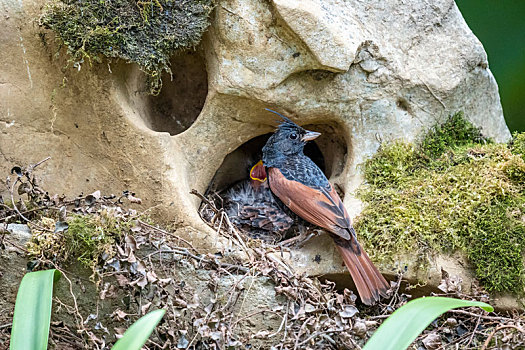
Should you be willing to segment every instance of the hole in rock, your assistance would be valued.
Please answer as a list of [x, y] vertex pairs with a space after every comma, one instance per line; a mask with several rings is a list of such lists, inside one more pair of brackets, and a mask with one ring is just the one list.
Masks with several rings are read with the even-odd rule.
[[316, 81], [330, 80], [334, 78], [338, 73], [326, 70], [317, 69], [315, 70], [308, 70], [304, 72]]
[[396, 103], [397, 107], [406, 112], [411, 112], [411, 110], [409, 102], [404, 98], [401, 97], [397, 99]]
[[[262, 157], [262, 149], [272, 133], [268, 133], [254, 138], [241, 145], [227, 156], [217, 171], [207, 190], [207, 197], [214, 202], [218, 208], [224, 207], [230, 217], [230, 221], [238, 227], [238, 218], [244, 215], [250, 216], [250, 220], [243, 220], [242, 230], [252, 237], [261, 238], [266, 234], [276, 229], [272, 226], [275, 218], [285, 214], [288, 215], [286, 224], [287, 228], [278, 232], [280, 236], [277, 240], [288, 237], [291, 231], [296, 231], [298, 221], [296, 217], [288, 211], [278, 199], [275, 203], [264, 194], [263, 199], [250, 188], [249, 175], [250, 170]], [[303, 126], [309, 130], [318, 131], [323, 134], [315, 141], [307, 143], [304, 153], [313, 160], [325, 174], [329, 178], [337, 176], [342, 172], [346, 159], [347, 146], [342, 132], [342, 128], [327, 124], [311, 124]], [[235, 189], [234, 201], [230, 189]], [[233, 214], [231, 209], [232, 203], [235, 208]], [[268, 188], [265, 193], [271, 193]], [[243, 190], [248, 187], [248, 191]], [[268, 225], [268, 220], [272, 221]], [[276, 235], [271, 238], [275, 239]]]
[[207, 74], [204, 57], [198, 51], [189, 51], [175, 56], [170, 60], [171, 66], [172, 74], [164, 73], [162, 78], [163, 84], [162, 88], [158, 96], [147, 95], [145, 98], [145, 112], [143, 116], [145, 123], [150, 129], [160, 132], [167, 132], [173, 135], [179, 134], [189, 128], [199, 115], [204, 105], [208, 91]]

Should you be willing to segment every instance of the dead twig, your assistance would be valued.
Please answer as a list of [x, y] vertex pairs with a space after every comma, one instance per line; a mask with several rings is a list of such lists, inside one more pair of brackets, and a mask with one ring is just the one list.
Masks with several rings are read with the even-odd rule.
[[513, 325], [502, 325], [495, 328], [488, 337], [484, 343], [481, 349], [482, 350], [486, 350], [495, 334], [502, 329], [511, 328], [518, 330], [521, 334], [525, 333], [525, 331], [521, 328], [517, 326]]
[[7, 323], [7, 324], [0, 325], [0, 329], [7, 328], [12, 326], [12, 321], [11, 323]]
[[468, 348], [473, 340], [474, 336], [479, 325], [481, 320], [481, 314], [478, 318], [473, 330], [470, 338], [469, 339], [468, 343], [466, 345], [467, 349]]
[[242, 266], [233, 264], [225, 263], [214, 260], [209, 260], [202, 256], [198, 256], [189, 252], [185, 247], [180, 249], [168, 249], [158, 250], [147, 255], [145, 258], [146, 259], [155, 254], [172, 253], [178, 254], [190, 257], [197, 261], [201, 263], [215, 264], [225, 269], [237, 270], [244, 273], [248, 273], [250, 270]]
[[513, 319], [506, 317], [490, 316], [471, 312], [463, 310], [450, 310], [449, 312], [457, 314], [459, 314], [476, 317], [480, 317], [483, 319], [497, 321], [508, 321]]
[[178, 240], [183, 242], [189, 246], [194, 252], [198, 253], [198, 251], [190, 242], [179, 236], [173, 233], [151, 225], [146, 223], [142, 220], [138, 220], [138, 223], [142, 226], [152, 229], [165, 235], [174, 237]]
[[192, 194], [198, 197], [205, 203], [214, 211], [216, 215], [219, 213], [219, 210], [203, 195], [196, 190], [194, 189], [193, 188], [190, 192], [190, 194]]

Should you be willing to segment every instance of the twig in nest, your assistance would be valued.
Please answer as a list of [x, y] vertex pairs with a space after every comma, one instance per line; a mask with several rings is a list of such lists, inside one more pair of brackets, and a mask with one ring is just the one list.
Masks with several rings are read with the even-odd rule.
[[16, 243], [15, 243], [8, 239], [4, 240], [13, 246], [17, 249], [18, 249], [23, 252], [27, 254], [28, 252], [28, 250], [21, 246]]
[[0, 325], [0, 329], [6, 328], [9, 327], [13, 326], [12, 325], [12, 321], [11, 323], [3, 324], [5, 325]]
[[97, 343], [96, 338], [93, 333], [87, 330], [84, 326], [84, 319], [81, 314], [78, 307], [76, 295], [73, 292], [73, 284], [66, 274], [64, 270], [57, 266], [55, 263], [48, 261], [56, 269], [61, 272], [62, 276], [66, 279], [69, 285], [69, 292], [73, 299], [74, 307], [74, 314], [75, 320], [77, 324], [78, 331], [86, 333], [90, 339], [97, 349], [100, 349]]
[[[23, 215], [18, 208], [15, 202], [14, 197], [14, 188], [17, 183], [18, 183], [19, 179], [18, 176], [17, 178], [12, 185], [9, 191], [12, 204], [14, 209], [18, 215], [20, 217], [27, 222], [31, 221]], [[44, 229], [42, 230], [48, 231], [50, 231], [46, 229]]]
[[30, 171], [31, 171], [38, 166], [43, 163], [52, 158], [49, 156], [44, 159], [34, 164], [29, 166], [28, 169]]
[[194, 189], [193, 188], [190, 192], [190, 194], [192, 194], [198, 197], [205, 203], [217, 214], [219, 213], [219, 211], [207, 198], [196, 190]]
[[233, 325], [230, 329], [233, 330], [237, 324], [239, 320], [239, 317], [243, 309], [244, 305], [249, 293], [251, 290], [255, 281], [255, 278], [259, 276], [259, 273], [255, 274], [255, 271], [251, 276], [250, 274], [251, 280], [251, 282], [248, 288], [245, 293], [237, 314], [237, 321], [235, 321]]
[[[232, 327], [232, 329], [236, 327], [236, 325], [242, 321], [250, 318], [258, 314], [265, 313], [271, 313], [283, 319], [283, 316], [282, 316], [278, 313], [272, 310], [268, 309], [262, 309], [264, 310], [259, 310], [255, 311], [237, 319], [237, 320], [233, 322]], [[279, 330], [281, 329], [280, 327]]]
[[286, 338], [287, 332], [286, 326], [288, 317], [288, 312], [290, 305], [290, 300], [287, 301], [286, 311], [283, 317], [278, 314], [276, 314], [280, 317], [282, 317], [282, 321], [277, 331], [267, 336], [270, 338], [278, 334], [283, 328], [284, 325], [284, 332], [283, 337], [281, 341], [283, 344]]
[[[59, 210], [60, 209], [56, 207], [44, 206], [40, 206], [42, 207], [32, 208], [21, 213], [24, 214], [42, 210], [49, 209]], [[4, 222], [16, 216], [17, 216], [17, 214], [13, 214], [3, 218], [0, 218], [0, 222]], [[10, 207], [6, 207], [10, 210], [12, 209]]]
[[475, 325], [471, 335], [468, 342], [465, 347], [468, 348], [473, 340], [481, 320], [481, 314], [480, 314]]
[[401, 284], [403, 276], [403, 272], [399, 272], [398, 274], [398, 278], [397, 280], [395, 289], [392, 292], [391, 298], [389, 303], [385, 309], [386, 311], [390, 306], [390, 308], [394, 306], [400, 299], [399, 295], [399, 291]]
[[484, 315], [466, 311], [462, 310], [451, 310], [448, 312], [459, 314], [468, 315], [466, 316], [480, 317], [483, 319], [491, 320], [496, 321], [509, 321], [513, 319], [506, 317], [501, 317]]
[[213, 203], [203, 195], [193, 188], [190, 193], [198, 197], [216, 214], [210, 224], [207, 220], [205, 220], [212, 228], [214, 223], [217, 218], [221, 218], [219, 224], [217, 228], [217, 233], [220, 233], [222, 225], [223, 220], [226, 221], [229, 230], [227, 231], [232, 234], [230, 237], [235, 239], [240, 246], [249, 257], [253, 258], [252, 250], [248, 248], [246, 244], [242, 238], [239, 234], [237, 229], [231, 222], [227, 214], [221, 209], [217, 209]]

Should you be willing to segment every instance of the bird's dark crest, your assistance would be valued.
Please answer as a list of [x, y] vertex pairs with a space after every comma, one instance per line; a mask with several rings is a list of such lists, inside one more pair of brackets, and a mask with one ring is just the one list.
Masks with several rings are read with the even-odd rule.
[[279, 123], [278, 127], [281, 129], [282, 128], [301, 128], [301, 127], [292, 121], [292, 120], [278, 112], [272, 110], [268, 108], [265, 108], [265, 110], [269, 111], [277, 115], [282, 118], [282, 121], [279, 121]]

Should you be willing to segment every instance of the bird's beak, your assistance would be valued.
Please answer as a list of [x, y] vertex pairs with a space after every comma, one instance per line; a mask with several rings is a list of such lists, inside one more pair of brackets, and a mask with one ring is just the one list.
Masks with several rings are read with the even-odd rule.
[[311, 141], [315, 139], [321, 135], [321, 133], [312, 131], [307, 131], [306, 134], [300, 139], [304, 142]]
[[263, 164], [262, 160], [261, 160], [252, 167], [250, 173], [250, 178], [253, 180], [260, 182], [265, 182], [267, 178], [266, 171], [266, 170]]

